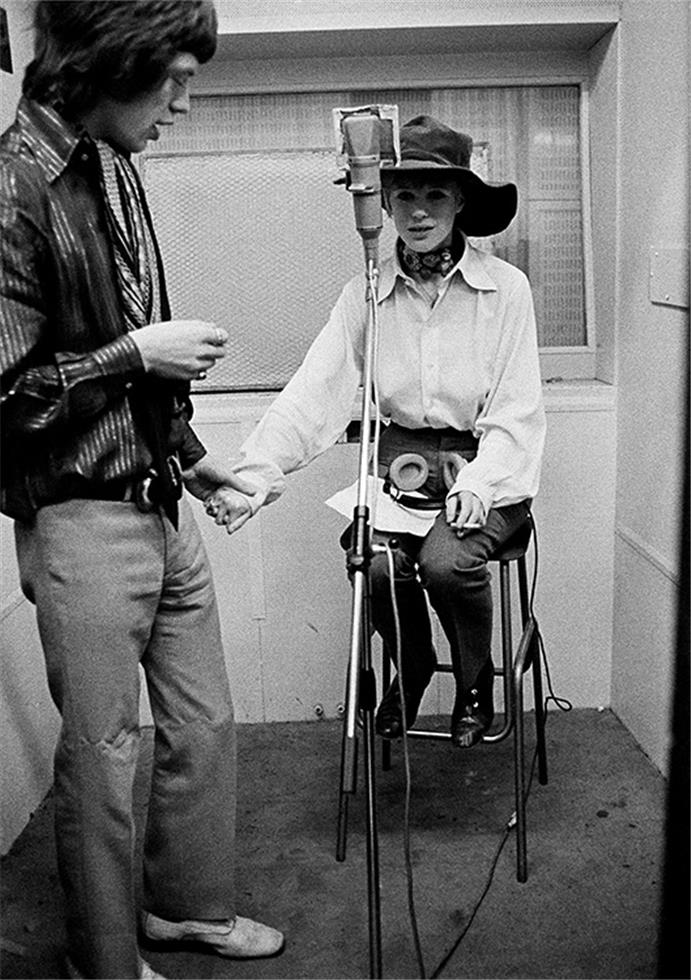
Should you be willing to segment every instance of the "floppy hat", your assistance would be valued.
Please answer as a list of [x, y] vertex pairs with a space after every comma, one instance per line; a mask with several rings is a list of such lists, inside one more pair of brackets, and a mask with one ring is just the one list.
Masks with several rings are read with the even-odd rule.
[[395, 166], [384, 166], [381, 171], [383, 187], [391, 186], [396, 176], [414, 172], [453, 177], [459, 181], [466, 202], [456, 220], [456, 225], [469, 236], [480, 237], [496, 234], [506, 229], [515, 216], [517, 208], [517, 189], [514, 183], [501, 184], [485, 182], [470, 169], [473, 140], [469, 135], [456, 131], [428, 115], [418, 115], [400, 127], [400, 162]]

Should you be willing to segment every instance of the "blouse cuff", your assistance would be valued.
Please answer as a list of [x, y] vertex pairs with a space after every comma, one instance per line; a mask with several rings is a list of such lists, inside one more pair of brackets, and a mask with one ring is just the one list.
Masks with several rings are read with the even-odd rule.
[[491, 490], [485, 484], [480, 481], [476, 481], [468, 477], [456, 481], [449, 491], [446, 499], [455, 494], [465, 491], [473, 493], [481, 502], [483, 506], [486, 518], [494, 503], [494, 496]]

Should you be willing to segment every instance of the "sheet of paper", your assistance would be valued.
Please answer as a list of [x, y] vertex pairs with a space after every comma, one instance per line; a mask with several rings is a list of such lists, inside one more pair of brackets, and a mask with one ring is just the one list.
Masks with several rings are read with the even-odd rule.
[[[375, 529], [388, 532], [410, 533], [424, 538], [432, 526], [440, 510], [418, 510], [403, 506], [392, 499], [383, 489], [384, 479], [368, 476], [367, 501], [370, 511], [370, 524]], [[337, 492], [324, 503], [351, 520], [358, 497], [358, 480], [351, 485]], [[410, 495], [423, 496], [414, 493]]]

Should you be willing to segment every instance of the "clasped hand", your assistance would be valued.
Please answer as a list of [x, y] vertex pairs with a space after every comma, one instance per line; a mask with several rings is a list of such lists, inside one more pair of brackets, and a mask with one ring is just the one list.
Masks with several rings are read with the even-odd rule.
[[258, 491], [257, 487], [249, 481], [235, 473], [230, 467], [207, 454], [191, 467], [182, 472], [186, 489], [205, 504], [206, 511], [218, 525], [226, 525], [228, 533], [232, 533], [244, 524], [252, 514], [252, 508], [249, 501]]
[[247, 495], [238, 488], [231, 486], [222, 486], [217, 488], [213, 494], [208, 497], [205, 503], [206, 513], [220, 526], [226, 525], [227, 534], [232, 534], [244, 525], [252, 515], [253, 511]]

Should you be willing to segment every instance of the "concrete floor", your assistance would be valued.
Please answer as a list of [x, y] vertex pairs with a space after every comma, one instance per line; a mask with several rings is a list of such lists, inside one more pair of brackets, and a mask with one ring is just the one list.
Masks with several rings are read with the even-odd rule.
[[[414, 896], [425, 976], [449, 978], [655, 978], [665, 810], [665, 782], [611, 711], [550, 711], [547, 728], [549, 783], [543, 787], [534, 779], [528, 805], [528, 882], [520, 885], [515, 878], [515, 836], [504, 832], [513, 810], [511, 741], [461, 752], [439, 742], [410, 741], [412, 784], [410, 826]], [[263, 961], [231, 961], [198, 952], [146, 952], [147, 959], [168, 978], [354, 978], [370, 976], [364, 787], [351, 799], [346, 862], [334, 860], [342, 723], [322, 720], [316, 722], [239, 726], [240, 782], [237, 847], [239, 912], [286, 930], [287, 946], [281, 957]], [[49, 795], [2, 863], [3, 978], [60, 978], [63, 950], [62, 901], [56, 875]], [[396, 979], [421, 976], [409, 919], [403, 827], [405, 781], [402, 752], [396, 748], [390, 772], [377, 771], [377, 813], [381, 885], [383, 977]], [[146, 808], [146, 769], [152, 742], [147, 732], [137, 784], [137, 812], [140, 820]]]

